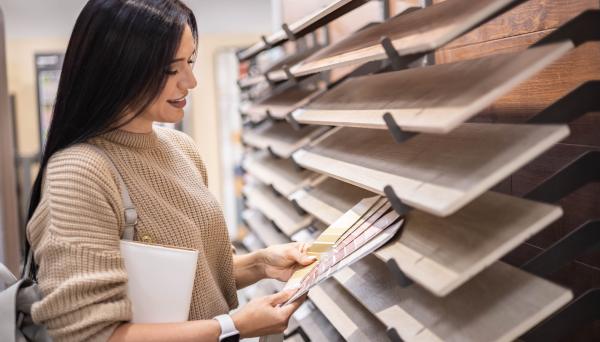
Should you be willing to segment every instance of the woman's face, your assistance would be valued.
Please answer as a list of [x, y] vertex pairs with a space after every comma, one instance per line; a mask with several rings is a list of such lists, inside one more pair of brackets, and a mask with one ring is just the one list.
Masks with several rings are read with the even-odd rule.
[[195, 56], [195, 42], [190, 27], [186, 25], [182, 35], [178, 50], [174, 60], [166, 67], [167, 76], [167, 80], [164, 88], [158, 97], [138, 119], [142, 119], [143, 121], [176, 123], [182, 119], [184, 114], [183, 108], [186, 104], [186, 97], [190, 89], [196, 88], [197, 82], [193, 74], [193, 67]]

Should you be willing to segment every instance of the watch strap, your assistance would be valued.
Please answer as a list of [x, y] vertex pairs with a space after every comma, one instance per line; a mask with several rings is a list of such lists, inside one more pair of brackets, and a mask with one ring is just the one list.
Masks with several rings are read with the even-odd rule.
[[213, 318], [219, 322], [221, 329], [221, 333], [219, 337], [219, 341], [230, 342], [238, 342], [240, 339], [239, 331], [236, 328], [232, 318], [227, 314], [222, 314], [224, 315], [219, 315]]

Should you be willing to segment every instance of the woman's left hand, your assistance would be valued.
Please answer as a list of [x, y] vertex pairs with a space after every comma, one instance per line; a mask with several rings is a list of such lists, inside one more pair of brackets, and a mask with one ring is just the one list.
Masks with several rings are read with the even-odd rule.
[[287, 243], [289, 244], [274, 245], [268, 247], [261, 251], [262, 255], [262, 264], [263, 272], [266, 278], [271, 278], [283, 281], [287, 281], [299, 266], [306, 266], [316, 261], [315, 257], [307, 255], [308, 244], [302, 243]]

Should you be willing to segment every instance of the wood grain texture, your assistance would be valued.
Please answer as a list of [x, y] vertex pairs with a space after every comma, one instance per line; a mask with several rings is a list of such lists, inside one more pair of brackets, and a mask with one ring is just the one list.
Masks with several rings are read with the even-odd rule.
[[447, 297], [441, 298], [434, 297], [425, 290], [417, 286], [401, 288], [390, 277], [384, 265], [371, 257], [367, 257], [349, 268], [345, 269], [334, 276], [350, 293], [381, 320], [386, 326], [395, 328], [401, 338], [406, 341], [512, 341], [564, 305], [572, 298], [571, 292], [540, 278], [535, 277], [503, 263], [495, 263], [483, 272]]
[[314, 304], [336, 329], [346, 341], [352, 342], [375, 341], [390, 341], [385, 332], [385, 326], [371, 313], [367, 310], [334, 279], [329, 279], [312, 289], [309, 293], [309, 298]]
[[296, 201], [300, 207], [326, 224], [331, 225], [346, 212], [363, 199], [374, 196], [374, 193], [338, 180], [334, 178], [324, 176], [305, 189], [300, 189], [289, 197]]
[[298, 189], [310, 183], [318, 175], [313, 172], [304, 169], [300, 170], [296, 167], [292, 160], [288, 159], [278, 159], [274, 158], [265, 152], [252, 155], [245, 158], [242, 165], [250, 174], [266, 185], [270, 185], [281, 194], [287, 197]]
[[311, 86], [306, 86], [302, 87], [298, 85], [290, 88], [280, 93], [270, 96], [265, 99], [252, 104], [244, 111], [249, 116], [252, 121], [259, 121], [267, 116], [267, 111], [270, 111], [271, 115], [276, 118], [283, 119], [290, 113], [300, 107], [307, 104], [315, 97], [322, 93], [324, 89], [321, 89], [312, 83]]
[[305, 228], [311, 224], [312, 218], [308, 215], [299, 215], [291, 203], [283, 197], [277, 197], [268, 187], [261, 185], [246, 185], [243, 189], [244, 194], [247, 198], [248, 205], [252, 208], [259, 210], [263, 215], [273, 221], [282, 232], [289, 237], [301, 229]]
[[574, 46], [569, 41], [539, 47], [516, 53], [496, 55], [474, 60], [404, 70], [349, 79], [301, 109], [293, 113], [294, 118], [301, 123], [387, 129], [383, 118], [384, 113], [390, 113], [398, 125], [405, 130], [435, 133], [446, 133], [492, 104], [496, 100], [516, 86], [568, 52]]
[[381, 37], [385, 36], [389, 38], [400, 55], [407, 55], [431, 51], [445, 44], [471, 29], [481, 21], [494, 15], [512, 3], [514, 0], [480, 0], [476, 1], [464, 0], [450, 0], [416, 11], [394, 17], [379, 25], [363, 30], [320, 51], [291, 69], [293, 74], [302, 75], [316, 72], [350, 64], [362, 63], [373, 60], [383, 59], [387, 56], [380, 44]]
[[255, 233], [262, 242], [267, 246], [279, 244], [289, 243], [290, 239], [283, 234], [277, 231], [273, 225], [257, 210], [248, 209], [242, 213], [242, 217], [253, 233]]
[[[447, 48], [452, 48], [460, 46], [475, 44], [524, 34], [557, 28], [580, 13], [588, 9], [598, 8], [600, 3], [596, 0], [529, 0], [492, 20], [480, 26], [468, 33], [448, 44]], [[434, 0], [434, 3], [442, 2], [442, 0]]]
[[284, 158], [289, 158], [293, 152], [301, 148], [315, 138], [327, 131], [328, 127], [306, 126], [299, 130], [296, 130], [286, 122], [280, 122], [266, 121], [255, 128], [243, 130], [242, 138], [243, 142], [259, 149], [265, 149], [269, 148], [278, 156]]
[[401, 144], [395, 143], [389, 134], [376, 130], [352, 128], [337, 128], [313, 145], [297, 152], [293, 157], [300, 165], [381, 194], [385, 186], [390, 185], [398, 197], [408, 205], [437, 216], [448, 216], [456, 211], [568, 135], [568, 127], [559, 125], [493, 125], [472, 123], [462, 125], [446, 135], [420, 134]]
[[298, 322], [307, 336], [312, 341], [324, 341], [343, 342], [344, 339], [331, 324], [327, 319], [316, 307], [311, 313], [299, 319]]

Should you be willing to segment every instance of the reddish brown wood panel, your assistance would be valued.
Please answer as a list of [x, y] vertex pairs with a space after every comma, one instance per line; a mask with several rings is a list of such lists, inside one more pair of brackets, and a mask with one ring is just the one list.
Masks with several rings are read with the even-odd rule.
[[[473, 44], [545, 30], [556, 28], [583, 11], [594, 8], [598, 8], [600, 4], [599, 0], [530, 0], [516, 7], [510, 11], [492, 20], [487, 23], [450, 43], [446, 48], [450, 48]], [[435, 4], [445, 0], [434, 0]]]

